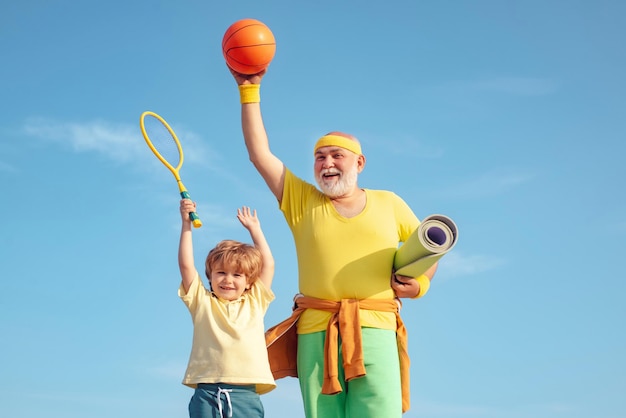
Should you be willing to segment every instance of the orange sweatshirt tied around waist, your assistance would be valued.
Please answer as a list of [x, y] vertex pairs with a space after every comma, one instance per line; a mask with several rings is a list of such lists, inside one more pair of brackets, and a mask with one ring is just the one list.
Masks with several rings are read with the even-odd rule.
[[400, 302], [396, 299], [343, 299], [338, 302], [303, 296], [296, 296], [294, 310], [289, 318], [269, 329], [265, 333], [271, 370], [275, 379], [286, 377], [297, 377], [297, 333], [295, 325], [303, 311], [310, 308], [333, 313], [327, 326], [324, 353], [324, 377], [322, 393], [332, 395], [342, 391], [338, 376], [338, 337], [341, 336], [342, 344], [343, 365], [346, 381], [366, 375], [364, 364], [359, 310], [363, 309], [396, 313], [396, 334], [399, 354], [402, 392], [402, 408], [405, 413], [410, 405], [408, 340], [406, 328], [399, 314]]

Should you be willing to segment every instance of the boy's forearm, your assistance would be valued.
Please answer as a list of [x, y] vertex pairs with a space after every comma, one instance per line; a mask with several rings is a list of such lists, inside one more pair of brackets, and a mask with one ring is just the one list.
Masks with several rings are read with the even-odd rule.
[[263, 262], [263, 268], [264, 272], [263, 276], [273, 276], [274, 269], [275, 267], [275, 263], [271, 249], [260, 226], [252, 228], [249, 231], [253, 242], [255, 247], [260, 251]]
[[191, 285], [197, 276], [197, 273], [194, 264], [192, 235], [191, 222], [184, 222], [182, 227], [179, 245], [178, 258], [179, 266], [183, 287], [185, 292], [188, 292]]
[[191, 222], [185, 222], [182, 227], [179, 244], [178, 257], [179, 266], [182, 274], [183, 269], [194, 269], [193, 246], [192, 235]]
[[255, 246], [262, 254], [265, 259], [265, 254], [269, 254], [270, 257], [272, 257], [271, 251], [269, 245], [261, 228], [257, 227], [258, 228], [251, 228], [249, 232], [250, 232], [251, 238]]

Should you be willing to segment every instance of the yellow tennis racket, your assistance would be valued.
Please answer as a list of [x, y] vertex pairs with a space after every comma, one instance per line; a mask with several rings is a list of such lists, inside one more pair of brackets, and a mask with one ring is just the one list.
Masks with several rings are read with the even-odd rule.
[[[150, 111], [145, 111], [140, 118], [140, 125], [143, 136], [148, 146], [159, 160], [169, 169], [176, 179], [179, 189], [182, 198], [190, 199], [190, 195], [181, 180], [180, 176], [180, 172], [184, 159], [183, 149], [179, 140], [174, 131], [166, 121], [159, 115]], [[196, 212], [190, 212], [189, 215], [194, 227], [201, 227], [202, 223]]]

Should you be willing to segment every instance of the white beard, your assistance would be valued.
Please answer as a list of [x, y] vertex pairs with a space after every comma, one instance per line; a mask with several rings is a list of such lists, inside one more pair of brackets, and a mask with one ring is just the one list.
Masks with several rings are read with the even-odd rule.
[[[331, 198], [335, 198], [340, 197], [348, 193], [354, 189], [357, 183], [358, 173], [357, 165], [355, 162], [354, 166], [349, 169], [345, 172], [342, 172], [335, 168], [331, 169], [321, 170], [316, 179], [317, 182], [320, 188], [325, 195]], [[337, 174], [338, 172], [339, 176], [337, 180], [332, 180], [328, 181], [324, 178], [324, 174]]]

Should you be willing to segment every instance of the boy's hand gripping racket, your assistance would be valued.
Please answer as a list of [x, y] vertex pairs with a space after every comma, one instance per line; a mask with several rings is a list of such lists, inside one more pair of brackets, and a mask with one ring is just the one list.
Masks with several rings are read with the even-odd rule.
[[[181, 197], [183, 198], [190, 199], [190, 195], [181, 180], [179, 172], [182, 166], [184, 158], [183, 150], [181, 144], [174, 131], [164, 119], [156, 113], [149, 111], [145, 111], [140, 118], [140, 125], [143, 136], [147, 144], [156, 156], [172, 173], [177, 181]], [[196, 212], [190, 212], [189, 216], [193, 226], [197, 228], [203, 225]]]

